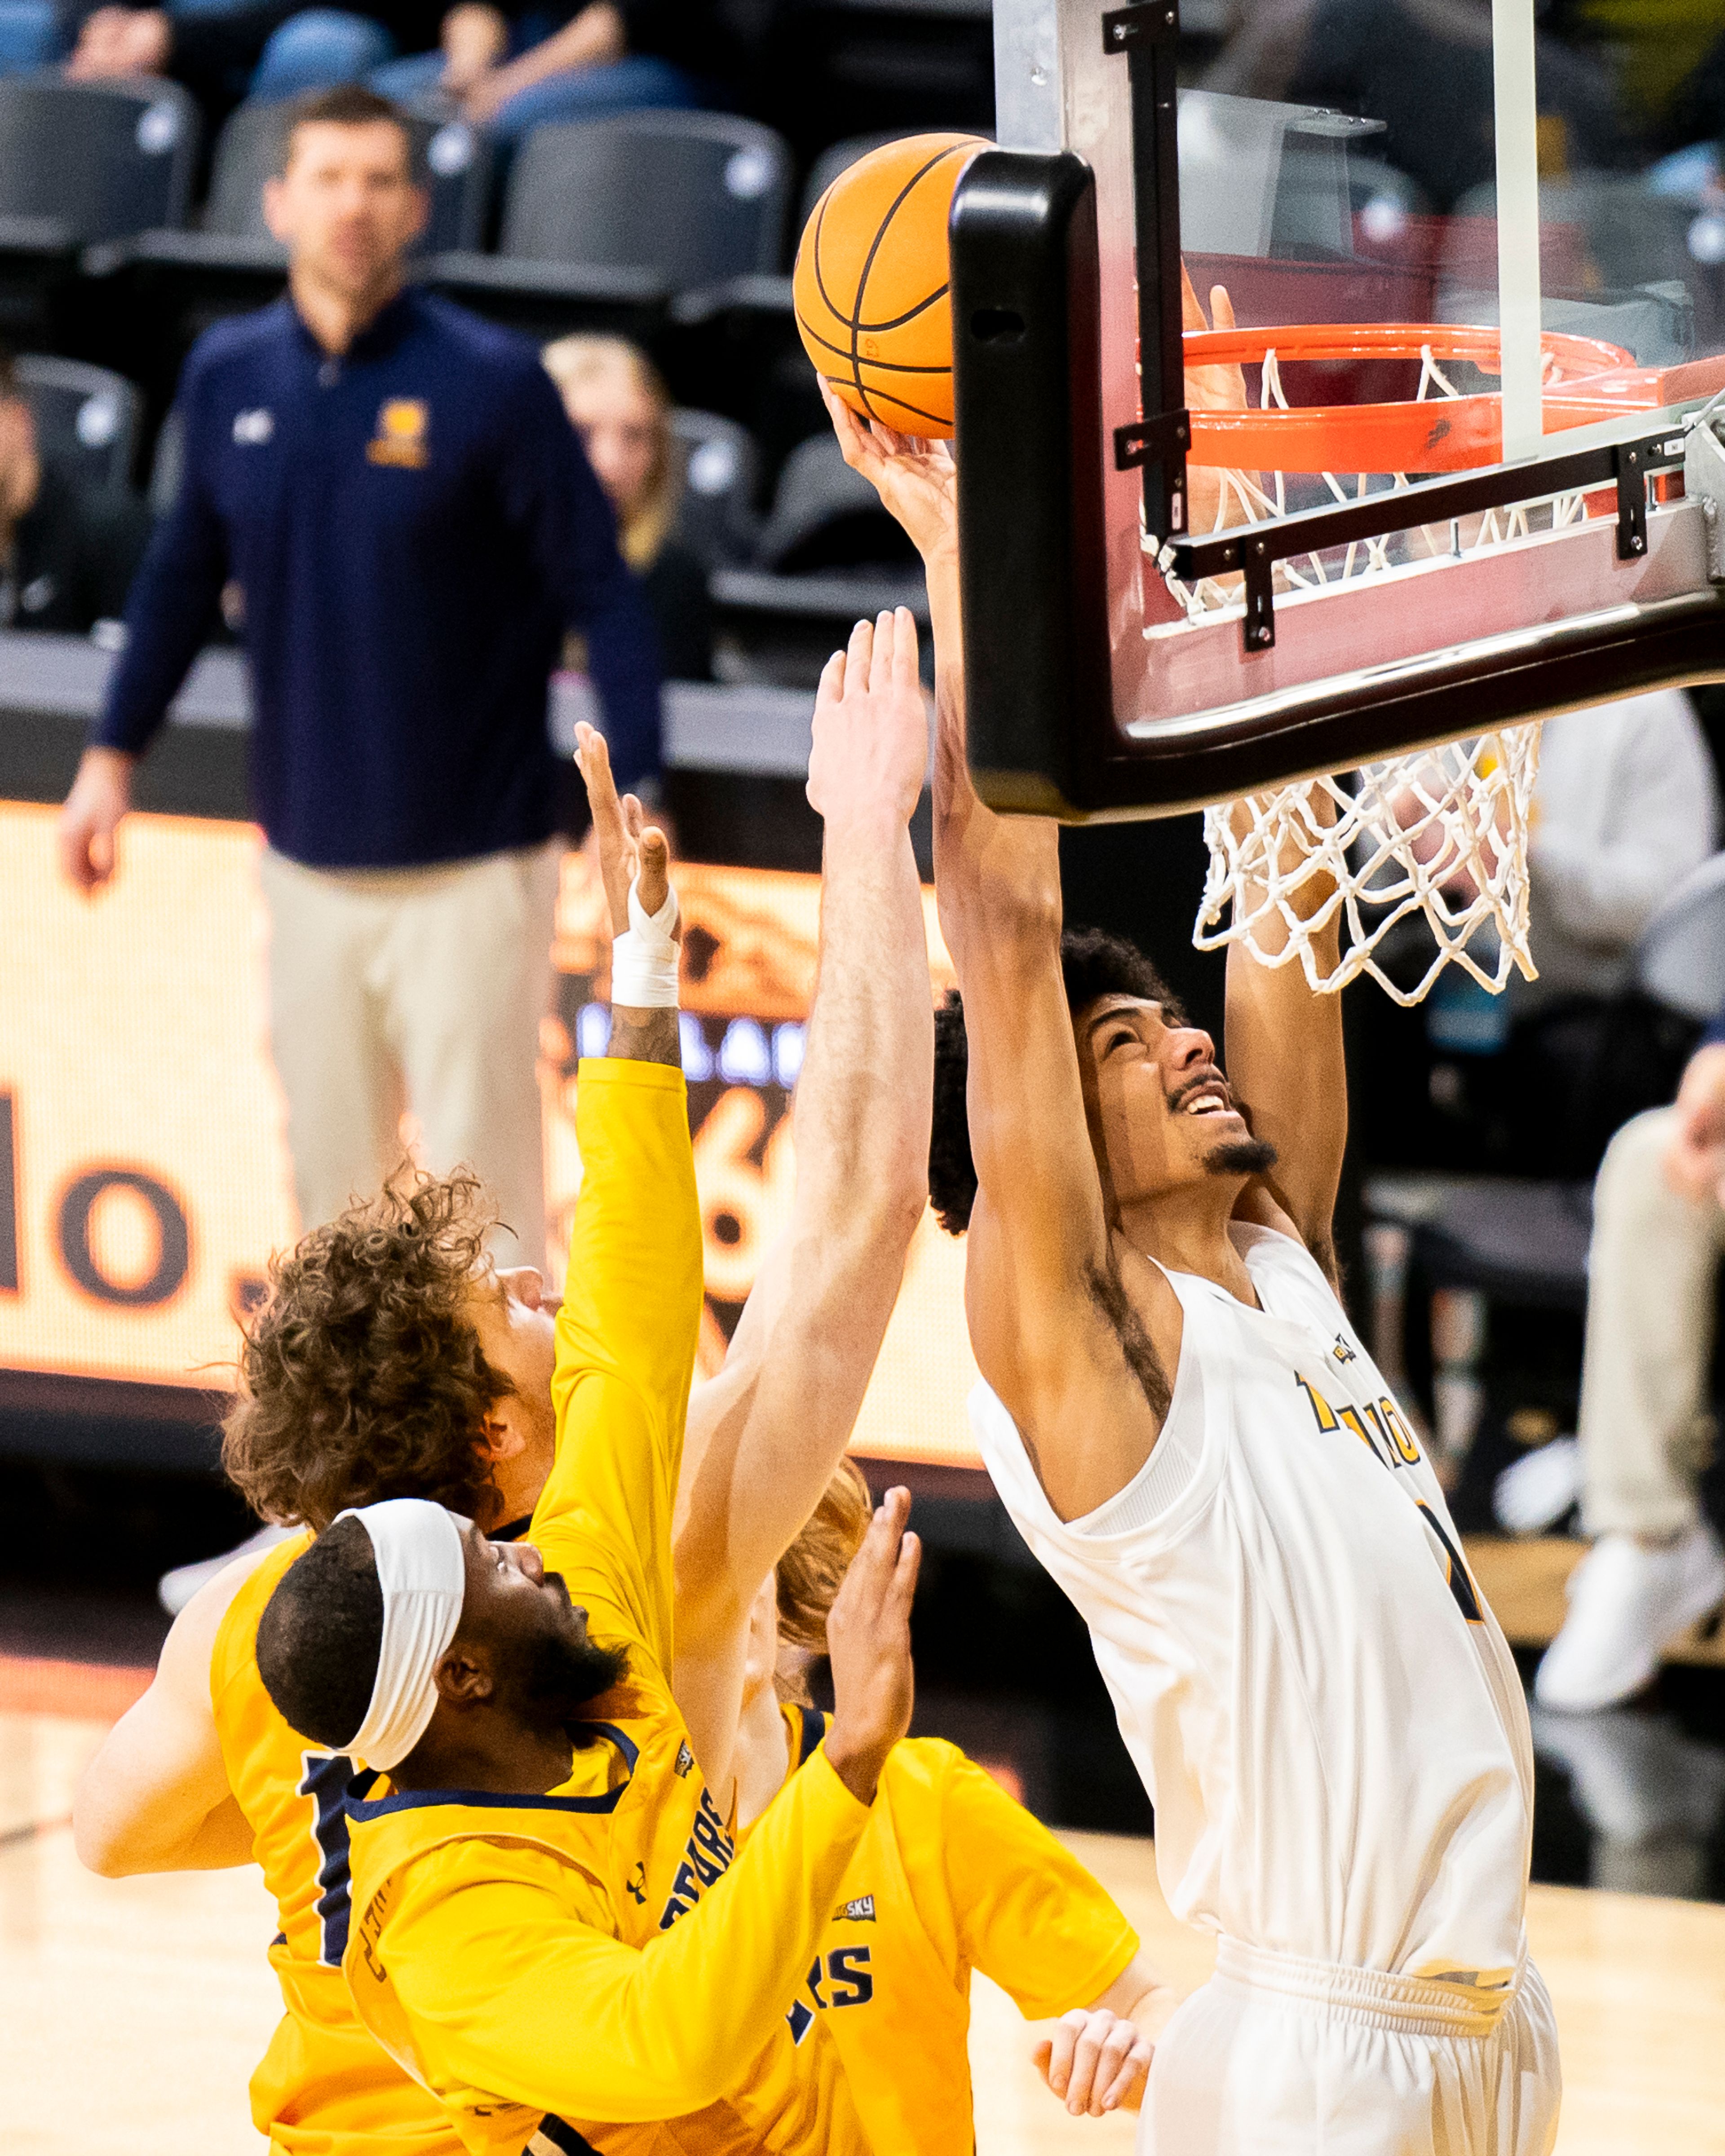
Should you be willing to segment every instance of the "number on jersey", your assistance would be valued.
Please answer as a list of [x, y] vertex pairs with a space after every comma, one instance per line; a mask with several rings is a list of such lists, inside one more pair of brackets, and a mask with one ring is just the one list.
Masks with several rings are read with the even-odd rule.
[[344, 1755], [308, 1751], [302, 1754], [303, 1775], [297, 1794], [312, 1799], [315, 1811], [311, 1831], [320, 1855], [318, 1881], [321, 1892], [315, 1908], [322, 1934], [319, 1960], [324, 1966], [340, 1967], [347, 1944], [351, 1907], [348, 1825], [344, 1800], [347, 1786], [357, 1771], [353, 1760]]
[[[1378, 1402], [1357, 1409], [1350, 1404], [1336, 1409], [1313, 1383], [1297, 1375], [1295, 1381], [1307, 1395], [1319, 1430], [1327, 1433], [1348, 1429], [1388, 1471], [1418, 1463], [1422, 1455], [1398, 1408], [1387, 1393]], [[1442, 1552], [1447, 1584], [1461, 1614], [1469, 1623], [1483, 1623], [1483, 1609], [1461, 1553], [1430, 1507], [1416, 1496], [1414, 1504], [1437, 1539]]]

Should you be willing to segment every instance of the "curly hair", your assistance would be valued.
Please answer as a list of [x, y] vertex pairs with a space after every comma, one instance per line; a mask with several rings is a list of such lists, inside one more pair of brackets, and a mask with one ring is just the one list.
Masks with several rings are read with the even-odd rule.
[[342, 1509], [398, 1496], [421, 1496], [470, 1515], [482, 1510], [490, 1472], [480, 1447], [485, 1416], [514, 1387], [487, 1359], [467, 1312], [466, 1294], [494, 1215], [476, 1176], [464, 1169], [439, 1178], [418, 1174], [311, 1233], [270, 1262], [269, 1296], [251, 1327], [240, 1358], [240, 1390], [225, 1424], [221, 1457], [228, 1476], [260, 1516], [281, 1523], [305, 1522], [321, 1532]]
[[[929, 1158], [929, 1195], [942, 1229], [956, 1237], [966, 1232], [978, 1186], [967, 1122], [968, 1045], [961, 996], [950, 989], [936, 1016], [933, 1100]], [[1063, 982], [1069, 1012], [1074, 1018], [1104, 995], [1124, 994], [1159, 1003], [1173, 1026], [1186, 1024], [1185, 1013], [1147, 957], [1133, 943], [1105, 931], [1086, 927], [1064, 932], [1060, 944]]]

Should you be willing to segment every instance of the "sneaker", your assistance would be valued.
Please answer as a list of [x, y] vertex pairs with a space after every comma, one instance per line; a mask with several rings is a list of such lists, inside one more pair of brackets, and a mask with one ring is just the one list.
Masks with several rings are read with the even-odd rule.
[[1500, 1526], [1518, 1536], [1537, 1535], [1553, 1527], [1576, 1504], [1581, 1492], [1582, 1469], [1579, 1444], [1574, 1436], [1556, 1438], [1531, 1452], [1498, 1475], [1493, 1488], [1493, 1512]]
[[208, 1559], [190, 1563], [167, 1572], [158, 1582], [158, 1598], [165, 1611], [176, 1618], [198, 1592], [229, 1563], [244, 1556], [263, 1553], [298, 1530], [266, 1523], [239, 1547]]
[[1698, 1523], [1675, 1543], [1661, 1548], [1645, 1548], [1625, 1534], [1604, 1535], [1569, 1578], [1568, 1616], [1538, 1667], [1535, 1695], [1541, 1706], [1568, 1712], [1591, 1712], [1627, 1699], [1654, 1677], [1663, 1650], [1725, 1599], [1725, 1554], [1709, 1526]]

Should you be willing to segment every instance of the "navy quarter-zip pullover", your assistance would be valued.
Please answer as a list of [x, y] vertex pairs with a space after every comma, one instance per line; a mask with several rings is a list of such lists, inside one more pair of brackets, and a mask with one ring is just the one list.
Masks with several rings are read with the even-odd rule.
[[659, 659], [642, 592], [618, 553], [611, 510], [533, 346], [460, 310], [410, 289], [395, 298], [339, 359], [319, 346], [289, 299], [208, 331], [188, 357], [180, 388], [186, 456], [179, 498], [153, 540], [127, 604], [128, 644], [113, 674], [95, 743], [138, 753], [147, 745], [205, 639], [225, 583], [239, 585], [254, 710], [249, 765], [254, 807], [272, 846], [300, 864], [331, 870], [426, 865], [534, 845], [553, 831], [555, 760], [547, 734], [547, 686], [567, 627], [584, 631], [619, 785], [629, 788], [659, 769]]

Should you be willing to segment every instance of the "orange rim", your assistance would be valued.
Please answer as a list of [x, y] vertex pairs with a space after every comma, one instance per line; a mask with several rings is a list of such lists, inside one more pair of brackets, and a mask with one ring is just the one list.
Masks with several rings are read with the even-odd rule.
[[[1473, 468], [1502, 460], [1501, 397], [1496, 392], [1411, 401], [1233, 411], [1192, 408], [1189, 461], [1197, 465], [1289, 472], [1430, 473]], [[1259, 364], [1272, 349], [1284, 362], [1399, 360], [1471, 364], [1497, 373], [1501, 357], [1498, 330], [1464, 325], [1342, 324], [1185, 333], [1186, 367]], [[1725, 387], [1725, 359], [1666, 370], [1639, 367], [1630, 353], [1603, 341], [1549, 332], [1541, 339], [1548, 372], [1543, 409], [1546, 432], [1552, 433], [1644, 411]]]

